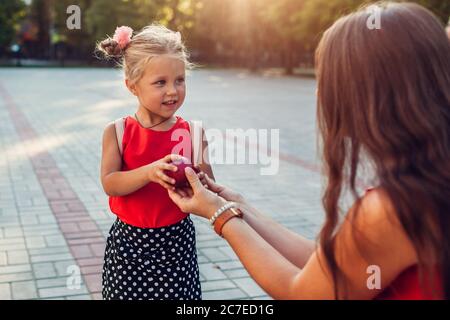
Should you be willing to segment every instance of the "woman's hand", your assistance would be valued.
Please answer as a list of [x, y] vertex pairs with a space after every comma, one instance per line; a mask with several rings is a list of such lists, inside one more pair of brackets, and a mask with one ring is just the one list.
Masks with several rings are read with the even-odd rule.
[[194, 170], [190, 168], [186, 168], [185, 173], [191, 188], [177, 188], [176, 190], [168, 189], [169, 196], [182, 211], [186, 213], [192, 213], [205, 218], [209, 219], [215, 212], [218, 209], [226, 203], [226, 200], [225, 200], [209, 190], [205, 188]]
[[175, 180], [165, 174], [164, 170], [176, 172], [178, 168], [175, 166], [168, 163], [182, 159], [182, 156], [174, 154], [169, 154], [163, 158], [150, 164], [147, 166], [148, 170], [147, 173], [149, 181], [152, 182], [158, 183], [165, 188], [169, 190], [175, 190], [174, 183], [175, 185]]
[[204, 186], [206, 184], [207, 188], [213, 192], [218, 194], [221, 197], [228, 201], [230, 201], [235, 202], [240, 204], [244, 204], [245, 200], [245, 199], [240, 193], [236, 192], [229, 188], [225, 186], [221, 185], [217, 183], [209, 177], [206, 173], [202, 172], [201, 171], [198, 175], [200, 180]]
[[[197, 175], [202, 185], [207, 189], [209, 189], [209, 188], [206, 177], [209, 176], [204, 172], [203, 172], [199, 166], [194, 166], [194, 168], [198, 171]], [[210, 180], [212, 180], [211, 178]]]

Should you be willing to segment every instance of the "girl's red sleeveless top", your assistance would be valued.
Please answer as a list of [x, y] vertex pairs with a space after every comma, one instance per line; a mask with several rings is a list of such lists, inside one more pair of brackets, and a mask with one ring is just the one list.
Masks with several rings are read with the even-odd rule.
[[[109, 203], [111, 211], [122, 221], [133, 226], [144, 228], [156, 228], [173, 224], [178, 222], [187, 217], [188, 214], [182, 212], [169, 197], [167, 190], [157, 183], [151, 182], [140, 189], [130, 194], [123, 196], [113, 196], [109, 197]], [[125, 118], [123, 139], [122, 144], [123, 148], [122, 165], [122, 171], [129, 171], [151, 163], [160, 159], [171, 153], [173, 149], [180, 141], [171, 141], [173, 131], [177, 129], [185, 129], [189, 131], [189, 123], [181, 118], [177, 116], [177, 120], [175, 125], [167, 131], [157, 131], [143, 127], [132, 117], [129, 116]], [[179, 154], [186, 157], [184, 147]]]

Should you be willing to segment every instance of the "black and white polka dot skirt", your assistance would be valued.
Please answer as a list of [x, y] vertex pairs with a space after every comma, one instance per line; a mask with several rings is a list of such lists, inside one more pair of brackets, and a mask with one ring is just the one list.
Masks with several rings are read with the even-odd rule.
[[110, 300], [114, 299], [123, 300], [201, 300], [201, 289], [195, 241], [195, 230], [192, 220], [188, 217], [177, 223], [166, 227], [156, 228], [140, 228], [129, 225], [117, 219], [111, 228], [107, 241], [102, 275], [103, 299]]

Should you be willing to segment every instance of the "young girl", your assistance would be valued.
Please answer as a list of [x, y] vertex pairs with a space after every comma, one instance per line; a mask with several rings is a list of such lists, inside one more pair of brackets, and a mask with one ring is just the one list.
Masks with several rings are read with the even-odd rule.
[[[187, 214], [183, 213], [168, 197], [167, 189], [173, 189], [175, 181], [167, 175], [167, 171], [176, 171], [177, 167], [170, 163], [184, 156], [192, 160], [190, 149], [181, 149], [178, 155], [173, 152], [179, 143], [173, 139], [174, 130], [185, 130], [189, 135], [191, 124], [174, 114], [182, 105], [186, 95], [185, 78], [185, 69], [190, 66], [180, 34], [161, 26], [150, 25], [132, 37], [133, 30], [128, 27], [117, 28], [114, 37], [101, 42], [97, 48], [108, 58], [120, 58], [125, 75], [125, 83], [130, 92], [137, 97], [138, 107], [134, 115], [117, 120], [106, 127], [103, 136], [101, 168], [101, 179], [104, 190], [109, 196], [110, 210], [118, 216], [109, 233], [105, 253], [102, 282], [104, 299], [202, 299], [195, 243], [195, 231], [193, 223]], [[206, 173], [213, 174], [206, 159], [201, 158], [199, 168]], [[206, 148], [206, 141], [201, 146]]]

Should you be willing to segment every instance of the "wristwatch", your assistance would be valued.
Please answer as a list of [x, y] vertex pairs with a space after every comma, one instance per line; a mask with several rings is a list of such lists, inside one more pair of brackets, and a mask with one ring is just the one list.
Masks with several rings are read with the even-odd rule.
[[233, 218], [242, 218], [243, 216], [243, 212], [238, 208], [229, 208], [218, 216], [214, 222], [214, 229], [217, 234], [222, 237], [223, 237], [222, 232], [223, 227], [227, 222]]

